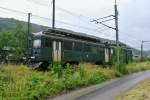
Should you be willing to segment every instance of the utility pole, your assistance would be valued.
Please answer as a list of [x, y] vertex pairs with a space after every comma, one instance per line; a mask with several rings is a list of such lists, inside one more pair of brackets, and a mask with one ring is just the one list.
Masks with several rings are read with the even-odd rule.
[[[119, 55], [120, 57], [119, 44], [119, 34], [118, 21], [118, 12], [117, 5], [117, 1], [115, 0], [115, 4], [114, 7], [115, 11], [115, 15], [111, 15], [104, 17], [94, 20], [90, 21], [93, 22], [97, 23], [95, 24], [100, 24], [108, 28], [112, 29], [116, 31], [116, 45], [117, 49], [116, 53], [117, 61], [117, 66], [118, 68], [120, 63], [120, 59]], [[115, 19], [115, 28], [105, 24], [105, 23], [102, 22], [106, 22], [113, 20]], [[109, 19], [105, 20], [104, 19], [108, 18], [112, 17], [113, 17], [113, 19]], [[104, 21], [102, 21], [102, 20], [103, 20]]]
[[143, 49], [144, 43], [149, 43], [150, 41], [150, 40], [148, 41], [143, 41], [142, 39], [141, 46], [141, 61], [145, 60], [142, 58], [144, 58], [143, 55]]
[[28, 36], [30, 33], [30, 25], [31, 13], [28, 13]]
[[27, 40], [27, 58], [30, 57], [29, 49], [29, 45], [31, 44], [29, 44], [30, 36], [30, 25], [31, 13], [28, 13], [28, 27]]
[[55, 27], [55, 0], [53, 0], [53, 9], [52, 22], [52, 28], [54, 31]]
[[144, 41], [142, 39], [141, 46], [141, 61], [143, 61], [143, 45]]
[[117, 53], [117, 64], [119, 67], [120, 60], [119, 55], [120, 57], [119, 53], [120, 55], [119, 46], [119, 35], [118, 22], [118, 12], [117, 5], [117, 1], [115, 0], [115, 6], [114, 4], [115, 12], [115, 19], [116, 33], [116, 39]]

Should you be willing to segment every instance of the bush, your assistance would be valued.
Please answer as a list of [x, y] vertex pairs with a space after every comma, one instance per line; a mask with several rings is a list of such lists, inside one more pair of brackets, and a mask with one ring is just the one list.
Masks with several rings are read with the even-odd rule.
[[89, 84], [97, 84], [105, 81], [109, 79], [109, 78], [102, 73], [102, 72], [99, 71], [90, 76], [89, 81], [88, 79]]
[[[128, 74], [127, 68], [126, 67], [127, 65], [125, 59], [125, 53], [126, 51], [122, 48], [124, 47], [119, 47], [119, 65], [117, 62], [117, 55], [116, 57], [117, 50], [117, 46], [115, 49], [115, 52], [113, 56], [112, 63], [115, 70], [116, 70], [122, 74]], [[129, 62], [130, 62], [130, 61], [129, 60]]]
[[[30, 69], [25, 66], [21, 65], [20, 66], [10, 65], [1, 65], [0, 70], [0, 98], [4, 99], [5, 100], [24, 100], [22, 99], [31, 100], [44, 99], [48, 96], [52, 96], [60, 94], [60, 93], [76, 89], [76, 88], [85, 87], [91, 85], [98, 84], [114, 78], [122, 76], [122, 74], [116, 70], [115, 69], [107, 68], [103, 68], [99, 66], [86, 64], [87, 65], [83, 64], [84, 65], [80, 65], [80, 67], [74, 67], [68, 66], [66, 69], [58, 68], [60, 70], [53, 69], [51, 71], [45, 72], [38, 72]], [[150, 69], [150, 62], [145, 62], [147, 63], [141, 63], [135, 64], [137, 63], [132, 63], [127, 66], [127, 71], [130, 73], [137, 72]], [[58, 74], [59, 72], [61, 73], [61, 77], [60, 78]]]
[[137, 63], [132, 63], [127, 66], [128, 73], [131, 73], [129, 74], [133, 73], [147, 70], [150, 70], [150, 62], [148, 60], [147, 62]]

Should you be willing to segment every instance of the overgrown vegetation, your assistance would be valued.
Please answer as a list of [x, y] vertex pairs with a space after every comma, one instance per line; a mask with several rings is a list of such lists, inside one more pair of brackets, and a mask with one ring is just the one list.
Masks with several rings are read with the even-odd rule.
[[[117, 46], [114, 51], [116, 52], [114, 54], [112, 60], [113, 67], [118, 71], [123, 74], [128, 74], [128, 70], [127, 70], [127, 63], [130, 63], [132, 59], [131, 57], [127, 57], [126, 53], [128, 52], [125, 49], [123, 49], [124, 47], [121, 46], [119, 47], [119, 63], [117, 63], [117, 54], [116, 53], [117, 53]], [[126, 57], [128, 58], [126, 59]], [[128, 59], [128, 60], [127, 59]]]
[[[122, 74], [114, 69], [107, 68], [103, 68], [100, 66], [93, 65], [87, 64], [83, 64], [79, 66], [81, 67], [69, 67], [69, 66], [65, 69], [61, 69], [61, 72], [59, 68], [58, 67], [57, 72], [54, 68], [47, 72], [39, 72], [30, 69], [25, 66], [21, 65], [20, 66], [14, 65], [1, 65], [0, 70], [0, 99], [5, 100], [30, 100], [45, 99], [45, 97], [50, 96], [54, 96], [72, 90], [79, 88], [101, 83], [114, 78], [122, 76]], [[128, 72], [131, 73], [140, 71], [150, 69], [150, 62], [144, 62], [146, 63], [141, 63], [137, 64], [133, 63], [128, 65], [127, 68]]]
[[[23, 57], [26, 56], [27, 46], [27, 23], [25, 22], [19, 21], [14, 19], [0, 18], [1, 23], [0, 24], [0, 42], [1, 40], [0, 45], [0, 60], [3, 59], [7, 60], [6, 59], [6, 57], [8, 56], [12, 57], [10, 58], [14, 60], [19, 60]], [[46, 27], [33, 24], [32, 25], [30, 29], [31, 32], [39, 32], [41, 30], [45, 30], [48, 28]]]
[[82, 67], [75, 68], [71, 68], [69, 67], [65, 69], [63, 69], [62, 74], [63, 72], [61, 79], [59, 76], [58, 78], [58, 73], [55, 73], [54, 70], [53, 70], [46, 72], [38, 72], [31, 70], [23, 65], [19, 66], [6, 65], [2, 65], [2, 66], [0, 69], [0, 98], [4, 100], [23, 100], [23, 99], [27, 100], [31, 100], [35, 99], [35, 100], [39, 99], [43, 99], [48, 96], [53, 96], [59, 94], [63, 92], [69, 91], [75, 89], [79, 87], [83, 87], [91, 85], [100, 83], [113, 78], [114, 78], [121, 75], [119, 73], [112, 69], [104, 69], [96, 66], [86, 65], [82, 65]]
[[127, 69], [129, 74], [142, 71], [149, 70], [150, 68], [150, 61], [146, 61], [144, 62], [140, 62], [132, 63], [127, 66]]
[[10, 32], [1, 32], [0, 35], [0, 42], [1, 40], [0, 45], [0, 52], [2, 55], [5, 60], [5, 57], [9, 55], [10, 55], [14, 58], [16, 59], [20, 59], [21, 57], [25, 56], [27, 45], [27, 33], [28, 32], [24, 31], [23, 27], [20, 22], [17, 22], [15, 30]]

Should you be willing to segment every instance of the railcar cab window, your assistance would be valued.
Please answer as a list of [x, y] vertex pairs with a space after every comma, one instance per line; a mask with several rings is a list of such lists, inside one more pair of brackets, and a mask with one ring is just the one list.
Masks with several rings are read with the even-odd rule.
[[34, 39], [33, 46], [35, 48], [40, 48], [41, 46], [41, 40], [40, 39], [36, 39], [35, 41]]

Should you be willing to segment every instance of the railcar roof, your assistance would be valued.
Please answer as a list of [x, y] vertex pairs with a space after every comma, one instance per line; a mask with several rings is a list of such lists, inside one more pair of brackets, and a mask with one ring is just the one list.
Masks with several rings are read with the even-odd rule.
[[[51, 35], [55, 35], [53, 34], [57, 35], [56, 34], [60, 36], [68, 36], [72, 37], [70, 36], [74, 37], [78, 37], [83, 38], [88, 40], [99, 41], [101, 43], [107, 43], [115, 45], [116, 42], [113, 40], [106, 39], [98, 37], [84, 33], [79, 32], [75, 32], [71, 30], [64, 29], [60, 28], [55, 28], [55, 30], [54, 30], [51, 28], [50, 28], [46, 31], [36, 33], [32, 33], [36, 36], [47, 34], [48, 36], [48, 34]], [[120, 44], [125, 45], [125, 44], [120, 42]]]

